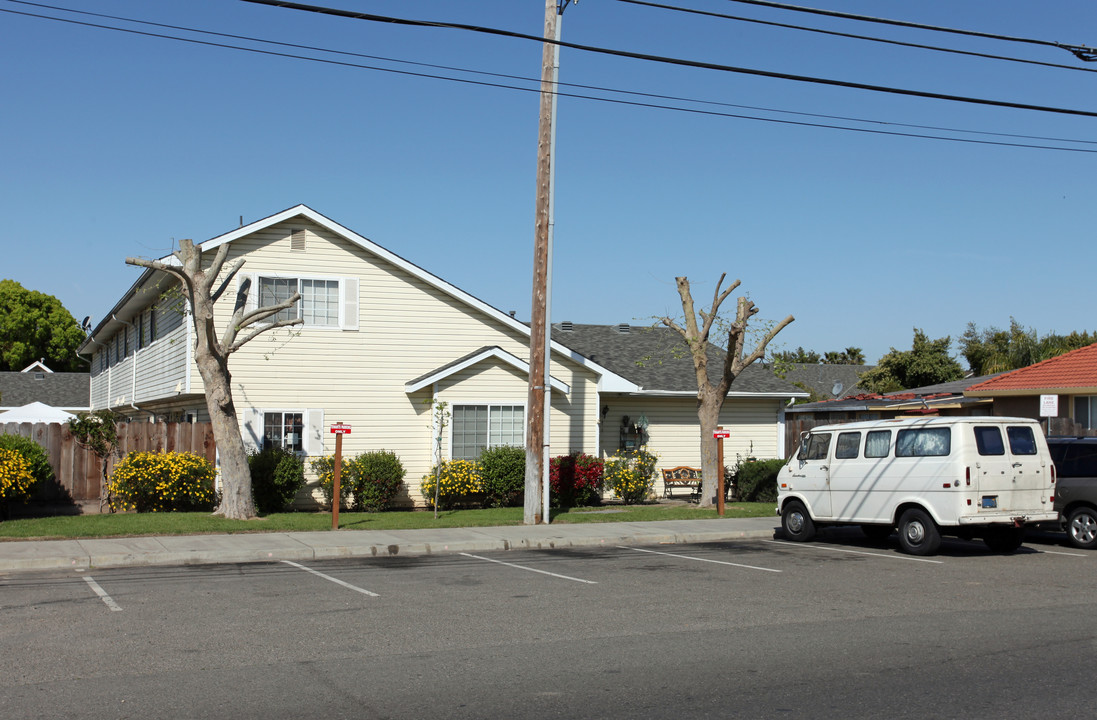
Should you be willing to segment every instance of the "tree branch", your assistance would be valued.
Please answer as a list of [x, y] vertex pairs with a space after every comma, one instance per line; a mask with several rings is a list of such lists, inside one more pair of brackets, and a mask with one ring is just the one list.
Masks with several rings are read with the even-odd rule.
[[211, 298], [213, 302], [217, 302], [226, 290], [232, 280], [244, 264], [244, 258], [239, 258], [231, 267], [228, 274], [216, 291], [212, 294]]
[[260, 327], [256, 329], [240, 339], [227, 346], [226, 351], [226, 355], [234, 352], [247, 343], [262, 333], [282, 327], [288, 327], [303, 324], [303, 320], [299, 318], [289, 320], [285, 320]]

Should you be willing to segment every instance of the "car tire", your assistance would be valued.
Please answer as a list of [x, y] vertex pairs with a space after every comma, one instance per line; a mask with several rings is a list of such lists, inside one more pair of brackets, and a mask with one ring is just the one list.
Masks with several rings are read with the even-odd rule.
[[860, 526], [864, 535], [870, 540], [876, 542], [882, 542], [887, 540], [895, 530], [891, 525], [869, 524], [863, 524]]
[[1015, 552], [1023, 543], [1025, 535], [1024, 528], [994, 528], [989, 530], [983, 538], [984, 542], [991, 551], [996, 553], [1007, 554]]
[[1072, 546], [1083, 549], [1092, 549], [1097, 548], [1097, 510], [1089, 507], [1079, 507], [1071, 511], [1067, 519], [1066, 528], [1068, 538]]
[[902, 513], [898, 526], [900, 544], [904, 552], [912, 555], [923, 556], [932, 555], [936, 553], [940, 545], [941, 537], [939, 529], [931, 517], [923, 510], [919, 508], [911, 508]]
[[813, 539], [816, 533], [816, 527], [806, 508], [801, 502], [793, 500], [786, 503], [782, 509], [781, 521], [783, 531], [787, 539], [799, 542], [804, 542]]

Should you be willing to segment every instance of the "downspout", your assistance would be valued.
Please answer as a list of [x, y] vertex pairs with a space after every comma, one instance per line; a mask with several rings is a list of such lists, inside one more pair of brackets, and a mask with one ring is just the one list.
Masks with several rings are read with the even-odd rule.
[[[135, 347], [133, 356], [132, 389], [132, 394], [130, 402], [130, 407], [137, 411], [147, 413], [151, 419], [155, 416], [152, 412], [139, 407], [135, 404], [137, 385], [137, 364], [139, 349]], [[127, 326], [136, 329], [132, 322], [124, 321], [120, 320], [113, 312], [111, 318]], [[108, 406], [110, 402], [110, 398], [108, 393]]]

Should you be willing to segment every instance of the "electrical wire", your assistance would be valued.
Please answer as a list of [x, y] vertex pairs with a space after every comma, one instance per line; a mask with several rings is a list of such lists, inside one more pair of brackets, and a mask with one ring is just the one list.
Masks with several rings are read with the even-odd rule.
[[1097, 112], [1091, 111], [995, 100], [900, 88], [748, 68], [605, 48], [555, 40], [513, 31], [459, 23], [413, 20], [303, 4], [281, 0], [241, 0], [245, 2], [310, 12], [344, 18], [408, 26], [456, 29], [510, 38], [530, 40], [595, 53], [674, 65], [838, 87], [965, 103], [1089, 117], [1097, 117]]
[[1079, 45], [1074, 45], [1057, 42], [960, 29], [855, 14], [793, 5], [766, 0], [727, 0], [732, 2], [839, 18], [918, 29], [975, 37], [1065, 49], [1084, 61], [1097, 61], [1097, 49]]
[[[756, 111], [779, 114], [897, 127], [1018, 139], [1097, 145], [1097, 140], [1081, 140], [1058, 137], [1006, 133], [868, 119], [847, 116], [789, 110], [645, 92], [624, 90], [601, 86], [564, 82], [556, 82], [557, 87], [572, 88], [630, 96]], [[414, 61], [267, 39], [244, 35], [205, 30], [184, 26], [162, 23], [88, 11], [71, 9], [25, 0], [5, 0], [13, 3], [138, 24], [279, 46], [382, 61], [470, 74], [508, 79], [539, 84], [541, 79], [510, 74], [476, 70], [446, 65]], [[670, 106], [659, 106], [671, 110], [680, 109]], [[445, 76], [429, 76], [448, 80]], [[611, 98], [600, 98], [605, 101], [612, 102]]]
[[617, 0], [618, 2], [685, 13], [731, 20], [847, 38], [954, 54], [1042, 66], [1075, 71], [1097, 73], [1097, 69], [977, 52], [895, 40], [878, 37], [841, 32], [791, 24], [688, 8], [643, 0]]
[[[570, 93], [558, 92], [557, 96], [629, 106], [680, 112], [710, 116], [798, 126], [882, 135], [974, 144], [1069, 152], [1097, 153], [1091, 149], [984, 140], [892, 131], [770, 118], [692, 108], [688, 108]], [[470, 85], [535, 93], [542, 92], [537, 88], [530, 88], [423, 73], [322, 58], [317, 58], [156, 33], [0, 8], [0, 12], [49, 20], [99, 29], [111, 30], [142, 36], [272, 56], [424, 78], [444, 80]], [[1090, 141], [1045, 138], [1050, 141], [1095, 144]], [[873, 122], [853, 118], [853, 122]], [[791, 111], [775, 111], [759, 108], [764, 111], [785, 112]], [[960, 130], [956, 132], [978, 132]]]

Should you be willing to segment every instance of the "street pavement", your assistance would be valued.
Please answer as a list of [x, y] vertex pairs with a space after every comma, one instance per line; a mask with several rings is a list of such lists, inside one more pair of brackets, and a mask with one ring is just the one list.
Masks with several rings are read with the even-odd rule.
[[780, 526], [777, 517], [752, 518], [624, 522], [401, 530], [347, 530], [279, 533], [254, 533], [57, 540], [0, 541], [0, 571], [75, 569], [160, 565], [176, 565], [290, 561], [383, 556], [414, 556], [453, 553], [606, 546], [617, 544], [650, 545], [725, 541], [746, 538], [772, 538]]

